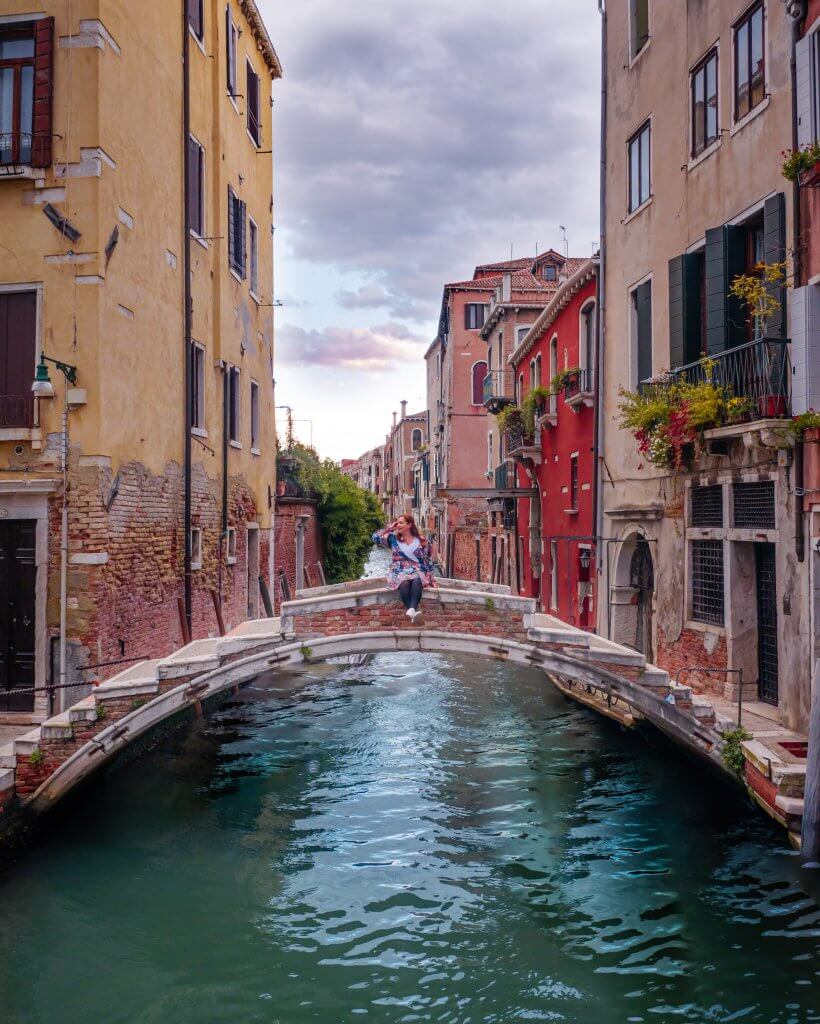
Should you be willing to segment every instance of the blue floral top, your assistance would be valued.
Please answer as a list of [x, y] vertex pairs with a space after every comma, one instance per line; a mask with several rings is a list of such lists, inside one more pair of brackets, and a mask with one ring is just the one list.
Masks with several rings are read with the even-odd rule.
[[390, 548], [392, 552], [392, 564], [386, 578], [388, 589], [397, 590], [401, 583], [419, 577], [425, 589], [434, 585], [434, 567], [431, 543], [423, 540], [415, 551], [415, 561], [400, 550], [398, 536], [386, 528], [375, 532], [372, 537], [373, 543], [383, 548]]

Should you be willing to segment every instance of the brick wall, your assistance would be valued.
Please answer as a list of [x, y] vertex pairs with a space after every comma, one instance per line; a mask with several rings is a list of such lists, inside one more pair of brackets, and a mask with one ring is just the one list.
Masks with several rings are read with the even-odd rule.
[[[83, 459], [72, 453], [69, 482], [69, 551], [67, 629], [69, 643], [79, 646], [80, 664], [92, 664], [124, 658], [151, 658], [167, 655], [183, 643], [177, 600], [183, 596], [183, 473], [178, 463], [168, 463], [162, 476], [150, 473], [140, 462], [123, 465], [115, 476], [105, 460]], [[193, 572], [193, 637], [202, 637], [219, 633], [211, 591], [222, 593], [222, 614], [227, 629], [248, 618], [248, 523], [258, 521], [251, 489], [240, 476], [229, 481], [228, 522], [236, 531], [236, 554], [230, 565], [221, 540], [221, 489], [219, 481], [208, 476], [200, 463], [193, 467], [192, 526], [202, 529], [202, 565]], [[55, 496], [50, 507], [47, 623], [50, 636], [58, 635], [61, 497]], [[260, 574], [267, 575], [269, 544], [266, 531], [260, 531]], [[118, 665], [91, 671], [86, 680], [107, 678], [118, 670]]]
[[[725, 637], [718, 637], [714, 648], [710, 653], [704, 645], [704, 634], [696, 630], [684, 629], [677, 640], [673, 642], [669, 641], [663, 628], [659, 626], [657, 636], [657, 645], [656, 664], [674, 678], [676, 672], [682, 668], [705, 667], [720, 669], [725, 669], [728, 663]], [[684, 685], [691, 686], [697, 690], [723, 694], [726, 677], [723, 673], [700, 673], [687, 671], [679, 681]]]
[[322, 543], [315, 502], [299, 499], [277, 498], [274, 534], [276, 583], [275, 604], [277, 611], [281, 603], [281, 589], [279, 585], [280, 573], [284, 574], [290, 586], [291, 594], [295, 594], [296, 586], [296, 537], [297, 523], [300, 517], [306, 517], [304, 549], [304, 560], [309, 584], [320, 585], [321, 581], [318, 574], [317, 564], [322, 560]]

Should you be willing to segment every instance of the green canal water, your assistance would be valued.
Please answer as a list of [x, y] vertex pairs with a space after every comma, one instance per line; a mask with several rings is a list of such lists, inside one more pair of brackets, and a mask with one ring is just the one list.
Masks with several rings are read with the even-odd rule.
[[187, 725], [150, 751], [98, 778], [33, 851], [0, 879], [0, 1020], [5, 1024], [200, 1024], [338, 1022], [520, 1022], [819, 1022], [820, 913], [805, 889], [813, 883], [778, 833], [710, 776], [564, 700], [536, 672], [477, 660], [397, 653], [358, 667], [326, 666], [263, 678], [204, 722]]

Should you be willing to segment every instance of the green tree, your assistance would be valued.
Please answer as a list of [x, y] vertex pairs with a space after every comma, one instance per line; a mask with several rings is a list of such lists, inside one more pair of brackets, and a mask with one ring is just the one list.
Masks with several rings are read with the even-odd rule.
[[317, 502], [317, 514], [322, 538], [324, 555], [323, 564], [328, 582], [335, 583], [360, 578], [370, 549], [372, 533], [383, 524], [383, 515], [377, 498], [371, 493], [360, 488], [329, 459], [321, 460], [315, 450], [305, 445], [295, 444], [280, 455], [284, 462], [295, 463], [293, 471], [302, 489]]

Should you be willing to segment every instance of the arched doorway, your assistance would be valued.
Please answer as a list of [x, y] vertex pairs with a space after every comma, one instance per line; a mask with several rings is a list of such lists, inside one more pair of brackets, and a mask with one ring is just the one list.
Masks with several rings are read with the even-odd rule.
[[639, 537], [635, 542], [630, 564], [630, 585], [634, 592], [634, 602], [636, 607], [635, 648], [651, 660], [652, 656], [652, 609], [654, 590], [654, 567], [649, 544], [644, 537]]
[[653, 613], [654, 595], [654, 562], [651, 550], [651, 543], [642, 532], [635, 531], [625, 536], [616, 554], [614, 577], [610, 586], [610, 613], [609, 634], [610, 638], [644, 654], [649, 661], [653, 661], [654, 647]]

